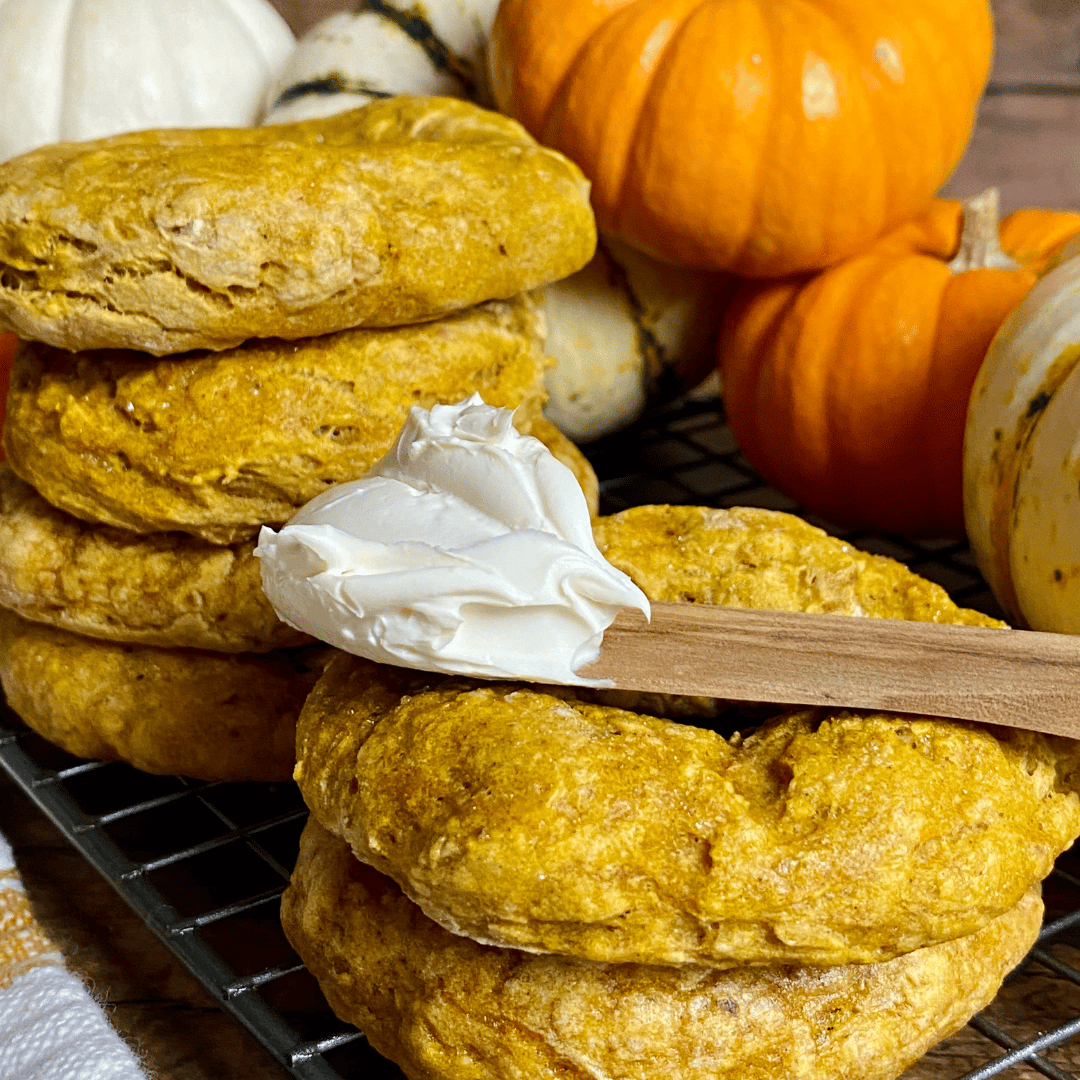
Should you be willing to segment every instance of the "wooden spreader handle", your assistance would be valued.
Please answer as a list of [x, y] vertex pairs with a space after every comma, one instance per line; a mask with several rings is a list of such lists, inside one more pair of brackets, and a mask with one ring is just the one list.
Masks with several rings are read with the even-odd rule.
[[577, 673], [592, 678], [607, 678], [623, 689], [789, 704], [843, 706], [967, 719], [1080, 738], [1080, 636], [1018, 630], [946, 625], [886, 619], [738, 609], [688, 603], [654, 603], [651, 624], [637, 611], [623, 611], [605, 634], [599, 659]]

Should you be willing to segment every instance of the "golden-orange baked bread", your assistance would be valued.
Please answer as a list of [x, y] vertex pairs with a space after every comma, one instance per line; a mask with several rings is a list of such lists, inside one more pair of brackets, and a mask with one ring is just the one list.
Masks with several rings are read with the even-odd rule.
[[[754, 507], [713, 508], [688, 505], [642, 505], [594, 521], [593, 533], [599, 549], [612, 564], [626, 572], [653, 601], [702, 603], [763, 610], [782, 610], [940, 622], [962, 625], [1005, 626], [1001, 622], [976, 610], [958, 607], [941, 586], [914, 573], [893, 559], [865, 552], [791, 514]], [[730, 703], [715, 699], [674, 697], [633, 691], [605, 691], [579, 695], [599, 702], [665, 716], [714, 714]]]
[[[458, 402], [478, 391], [488, 404], [518, 410], [519, 426], [527, 433], [539, 419], [544, 398], [543, 373], [548, 361], [542, 354], [534, 305], [525, 296], [491, 303], [430, 323], [387, 330], [352, 330], [296, 342], [268, 339], [250, 342], [229, 351], [156, 359], [128, 352], [72, 353], [24, 342], [14, 358], [3, 443], [12, 469], [54, 505], [78, 517], [139, 532], [179, 530], [227, 545], [253, 537], [261, 524], [280, 524], [328, 485], [363, 475], [389, 448], [413, 406]], [[537, 433], [560, 439], [563, 454], [575, 454], [584, 473], [591, 472], [581, 455], [548, 425]]]
[[312, 643], [312, 639], [282, 622], [263, 593], [253, 541], [224, 547], [176, 532], [139, 534], [107, 526], [93, 526], [54, 507], [0, 462], [0, 604], [25, 618], [104, 640], [236, 652], [262, 652]]
[[587, 183], [577, 167], [557, 152], [541, 147], [514, 121], [457, 99], [401, 96], [327, 119], [255, 128], [150, 131], [43, 147], [0, 164], [0, 328], [65, 349], [131, 348], [161, 355], [195, 349], [223, 349], [254, 337], [306, 338], [357, 326], [390, 326], [427, 320], [491, 299], [502, 299], [571, 274], [591, 259], [596, 239]]
[[596, 520], [593, 535], [606, 559], [627, 574], [655, 601], [684, 601], [763, 610], [785, 610], [984, 626], [1005, 625], [978, 611], [958, 607], [941, 586], [918, 575], [896, 560], [863, 551], [792, 514], [753, 507], [722, 509], [692, 506], [644, 505]]
[[[750, 962], [868, 963], [972, 932], [1017, 903], [1080, 832], [1080, 798], [1060, 779], [1058, 749], [1038, 734], [915, 717], [839, 710], [792, 710], [733, 737], [612, 706], [609, 694], [442, 677], [382, 666], [341, 653], [329, 666], [305, 704], [298, 727], [296, 778], [314, 815], [444, 926], [484, 942], [608, 961], [728, 965]], [[995, 620], [954, 605], [944, 590], [892, 560], [864, 553], [789, 514], [763, 510], [646, 506], [593, 522], [598, 546], [652, 598], [988, 625]]]
[[[310, 643], [312, 639], [282, 622], [263, 593], [253, 540], [225, 547], [176, 532], [142, 534], [109, 526], [92, 525], [55, 508], [0, 461], [0, 606], [12, 609], [23, 617], [94, 637], [123, 642], [241, 652], [258, 652]], [[572, 443], [544, 419], [535, 420], [531, 429], [574, 473], [594, 511], [598, 500], [597, 479], [586, 459]]]
[[40, 735], [76, 756], [104, 760], [123, 760], [147, 772], [226, 781], [284, 781], [293, 769], [295, 725], [299, 709], [332, 650], [321, 645], [261, 654], [227, 654], [191, 649], [170, 649], [101, 641], [25, 620], [0, 608], [0, 683], [12, 709]]
[[1080, 798], [1060, 784], [1055, 751], [1036, 733], [898, 715], [818, 709], [792, 710], [729, 740], [711, 730], [551, 694], [526, 685], [454, 679], [379, 665], [342, 653], [334, 657], [305, 703], [298, 726], [296, 779], [314, 816], [365, 861], [392, 878], [436, 923], [480, 942], [604, 961], [728, 966], [761, 962], [871, 963], [973, 932], [1012, 907], [1051, 871], [1055, 857], [1080, 833]]
[[450, 933], [426, 918], [391, 882], [352, 858], [345, 843], [311, 822], [305, 830], [292, 882], [283, 898], [282, 917], [287, 936], [318, 980], [335, 1013], [363, 1029], [373, 1047], [397, 1063], [410, 1080], [568, 1080], [582, 1076], [635, 1080], [890, 1080], [990, 1001], [1004, 977], [1034, 943], [1043, 906], [1033, 892], [977, 933], [878, 964], [819, 967], [780, 965], [720, 971], [700, 967], [660, 968], [629, 964], [606, 965], [485, 946]]

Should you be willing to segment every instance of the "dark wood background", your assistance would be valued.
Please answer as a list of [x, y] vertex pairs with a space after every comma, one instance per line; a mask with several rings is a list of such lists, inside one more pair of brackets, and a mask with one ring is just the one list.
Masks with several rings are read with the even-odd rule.
[[[137, 1049], [156, 1080], [283, 1080], [288, 1074], [223, 1012], [104, 882], [5, 778], [0, 778], [0, 829], [10, 840], [39, 917], [62, 949], [72, 968], [84, 976], [107, 1007], [114, 1024]], [[969, 149], [945, 192], [961, 198], [997, 184], [1002, 193], [1003, 210], [1032, 206], [1080, 208], [1080, 0], [994, 0], [999, 38], [994, 72]], [[962, 1073], [980, 1038], [964, 1031], [904, 1074], [907, 1080], [937, 1080]], [[333, 0], [273, 0], [298, 35], [329, 14], [352, 5]], [[1045, 1005], [1047, 1015], [1080, 1015], [1080, 990], [1067, 1002], [1051, 987]], [[1066, 1049], [1055, 1055], [1062, 1065], [1076, 1070], [1080, 1057]], [[1038, 1075], [1022, 1067], [1007, 1074], [1014, 1080]], [[1007, 998], [998, 1007], [1009, 1010]]]

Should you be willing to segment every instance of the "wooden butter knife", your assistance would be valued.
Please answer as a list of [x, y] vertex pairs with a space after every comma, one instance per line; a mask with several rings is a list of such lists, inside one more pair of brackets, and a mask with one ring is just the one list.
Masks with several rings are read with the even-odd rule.
[[788, 704], [842, 706], [973, 720], [1080, 738], [1080, 636], [1022, 630], [948, 625], [887, 619], [739, 609], [689, 603], [653, 603], [651, 624], [637, 611], [623, 611], [606, 632], [598, 660], [577, 672], [589, 678], [609, 678], [622, 689]]

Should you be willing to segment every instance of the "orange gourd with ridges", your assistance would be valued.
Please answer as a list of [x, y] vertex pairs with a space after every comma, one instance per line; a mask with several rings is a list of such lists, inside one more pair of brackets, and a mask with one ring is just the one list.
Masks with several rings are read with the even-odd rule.
[[[834, 522], [914, 535], [963, 536], [962, 449], [967, 404], [974, 379], [993, 335], [1070, 237], [1080, 232], [1080, 213], [1021, 209], [997, 224], [995, 198], [972, 207], [960, 256], [964, 208], [960, 202], [938, 200], [927, 213], [890, 233], [868, 252], [815, 275], [743, 285], [728, 310], [718, 349], [725, 404], [733, 433], [750, 462], [767, 479], [810, 511]], [[1001, 249], [1019, 265], [999, 267]]]
[[574, 158], [591, 181], [600, 230], [668, 262], [762, 278], [824, 267], [864, 248], [882, 233], [924, 210], [958, 161], [966, 145], [992, 56], [992, 20], [987, 0], [767, 0], [501, 0], [489, 50], [494, 93], [500, 108], [521, 121], [537, 138]]

